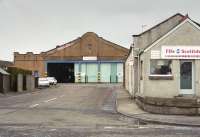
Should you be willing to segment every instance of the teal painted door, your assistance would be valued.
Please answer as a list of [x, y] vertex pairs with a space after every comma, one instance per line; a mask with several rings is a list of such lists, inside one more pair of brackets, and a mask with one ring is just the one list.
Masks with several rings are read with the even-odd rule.
[[98, 64], [93, 64], [91, 63], [90, 65], [90, 63], [86, 65], [87, 67], [86, 66], [87, 76], [87, 82], [98, 82], [97, 76], [98, 74]]
[[81, 74], [80, 72], [81, 78], [81, 82], [84, 83], [86, 82], [86, 64], [81, 64]]
[[123, 81], [123, 63], [117, 63], [117, 82], [118, 82], [122, 83]]
[[194, 89], [194, 65], [193, 61], [189, 60], [181, 60], [180, 63], [180, 94], [195, 94]]
[[116, 83], [117, 81], [117, 64], [116, 63], [112, 63], [111, 66], [111, 78], [110, 76], [111, 83]]
[[100, 66], [101, 81], [102, 82], [109, 83], [110, 82], [111, 68], [111, 64], [109, 63], [102, 63]]

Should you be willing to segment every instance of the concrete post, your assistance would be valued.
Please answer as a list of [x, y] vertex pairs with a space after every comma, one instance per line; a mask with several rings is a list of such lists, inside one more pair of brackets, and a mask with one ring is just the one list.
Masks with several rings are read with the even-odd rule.
[[17, 79], [17, 92], [22, 92], [23, 90], [23, 75], [22, 74], [18, 74]]
[[34, 91], [35, 89], [35, 85], [36, 87], [35, 82], [35, 77], [33, 76], [31, 76], [31, 91]]

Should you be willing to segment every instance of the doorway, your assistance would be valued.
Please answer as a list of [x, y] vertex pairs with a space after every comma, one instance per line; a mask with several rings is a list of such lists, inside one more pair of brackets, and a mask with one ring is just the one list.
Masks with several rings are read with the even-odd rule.
[[57, 79], [58, 83], [73, 83], [75, 82], [74, 69], [74, 63], [48, 63], [47, 66], [48, 77], [55, 77]]
[[194, 62], [191, 60], [180, 60], [180, 94], [186, 94], [190, 95], [194, 94]]
[[89, 82], [93, 83], [96, 82], [94, 83], [98, 82], [97, 73], [98, 75], [98, 64], [92, 63], [88, 63], [86, 66], [87, 81], [87, 82], [91, 83]]
[[117, 83], [118, 79], [117, 81], [118, 78], [117, 77], [117, 64], [116, 63], [112, 63], [111, 65], [111, 69], [110, 82], [113, 83]]
[[101, 63], [100, 67], [101, 81], [103, 83], [110, 83], [110, 77], [111, 71], [111, 67], [110, 63]]

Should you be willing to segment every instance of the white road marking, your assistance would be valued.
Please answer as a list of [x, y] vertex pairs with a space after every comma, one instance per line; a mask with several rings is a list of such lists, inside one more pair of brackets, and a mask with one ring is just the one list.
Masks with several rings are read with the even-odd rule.
[[48, 131], [56, 131], [56, 129], [51, 129]]
[[137, 126], [133, 127], [121, 126], [120, 127], [116, 126], [117, 127], [113, 126], [107, 126], [103, 128], [106, 129], [134, 129], [139, 128]]
[[106, 126], [108, 127], [104, 127], [104, 129], [113, 129], [113, 127], [112, 127]]
[[54, 98], [44, 101], [46, 103], [57, 99], [58, 98]]
[[137, 127], [141, 129], [146, 129], [150, 127], [141, 126]]
[[28, 107], [33, 108], [39, 106], [39, 104], [35, 104]]

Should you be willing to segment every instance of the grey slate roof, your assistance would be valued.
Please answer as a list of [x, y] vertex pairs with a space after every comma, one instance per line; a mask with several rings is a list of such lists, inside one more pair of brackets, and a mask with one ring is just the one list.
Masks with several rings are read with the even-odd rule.
[[13, 65], [13, 62], [6, 61], [0, 60], [0, 66], [9, 66]]
[[0, 73], [4, 75], [10, 75], [10, 74], [1, 68], [0, 69]]

